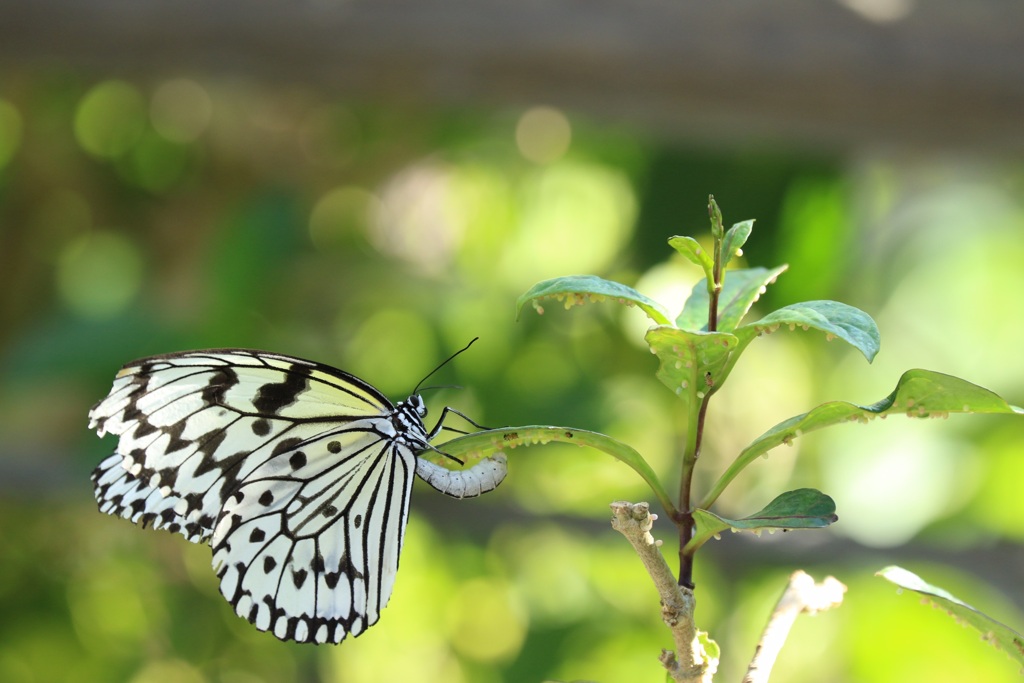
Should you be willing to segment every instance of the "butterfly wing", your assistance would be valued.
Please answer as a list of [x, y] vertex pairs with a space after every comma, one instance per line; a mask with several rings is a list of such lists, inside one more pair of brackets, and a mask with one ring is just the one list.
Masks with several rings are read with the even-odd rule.
[[388, 415], [394, 408], [388, 399], [364, 381], [328, 366], [282, 355], [235, 349], [170, 354], [143, 359], [122, 367], [109, 394], [90, 411], [90, 424], [101, 436], [109, 432], [120, 436], [116, 454], [102, 463], [93, 474], [96, 497], [102, 511], [181, 533], [191, 541], [208, 541], [223, 504], [247, 476], [264, 463], [331, 428], [351, 421]]
[[178, 496], [172, 494], [164, 495], [158, 490], [149, 486], [123, 468], [121, 455], [115, 453], [107, 458], [93, 471], [92, 478], [100, 511], [127, 519], [140, 525], [180, 533], [193, 542], [199, 542], [209, 535], [209, 531], [196, 522], [190, 522], [176, 512], [181, 500]]
[[[296, 358], [261, 352], [232, 349], [178, 353], [144, 359], [122, 367], [109, 394], [90, 411], [91, 426], [101, 434], [118, 434], [118, 448], [92, 474], [101, 511], [179, 533], [192, 541], [210, 541], [221, 590], [240, 616], [282, 639], [303, 642], [340, 642], [347, 634], [358, 635], [377, 621], [392, 592], [407, 520], [417, 451], [427, 447], [428, 436], [422, 424], [419, 398], [394, 406], [372, 386], [339, 370]], [[474, 495], [495, 487], [505, 472], [484, 475], [482, 484], [467, 473], [457, 483], [448, 475], [431, 471], [432, 484], [451, 495]]]
[[273, 632], [278, 638], [303, 642], [340, 642], [349, 632], [355, 637], [377, 621], [393, 590], [406, 523], [416, 458], [412, 451], [373, 421], [351, 423], [342, 431], [322, 435], [257, 467], [225, 504], [212, 537], [214, 567], [221, 581], [221, 593], [234, 605], [236, 612], [262, 630]]

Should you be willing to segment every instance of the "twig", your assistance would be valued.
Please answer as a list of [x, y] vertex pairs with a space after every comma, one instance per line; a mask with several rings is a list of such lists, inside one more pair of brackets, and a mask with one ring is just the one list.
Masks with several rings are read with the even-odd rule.
[[820, 583], [816, 584], [811, 576], [800, 570], [792, 574], [788, 584], [773, 612], [758, 644], [743, 683], [767, 683], [772, 668], [793, 624], [800, 613], [806, 612], [812, 614], [841, 605], [846, 586], [830, 575]]
[[675, 645], [675, 652], [663, 650], [660, 660], [674, 681], [693, 683], [710, 683], [717, 668], [718, 658], [709, 656], [701, 644], [693, 618], [695, 602], [692, 590], [679, 585], [660, 551], [661, 542], [654, 539], [650, 532], [657, 515], [651, 514], [647, 503], [632, 504], [620, 501], [610, 504], [613, 512], [612, 527], [624, 535], [633, 546], [655, 584], [661, 599], [662, 619], [672, 632]]

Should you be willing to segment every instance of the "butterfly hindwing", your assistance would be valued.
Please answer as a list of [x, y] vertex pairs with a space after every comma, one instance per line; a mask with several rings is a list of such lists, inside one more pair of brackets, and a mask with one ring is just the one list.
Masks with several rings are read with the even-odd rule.
[[203, 527], [197, 522], [186, 519], [175, 510], [181, 505], [181, 499], [172, 494], [166, 495], [145, 484], [122, 467], [122, 457], [116, 453], [101, 462], [92, 474], [100, 511], [127, 519], [140, 525], [180, 533], [193, 542], [199, 542], [208, 537], [212, 529]]
[[234, 605], [236, 612], [260, 629], [271, 631], [280, 638], [312, 642], [340, 642], [347, 634], [358, 635], [378, 619], [392, 592], [408, 513], [416, 457], [407, 446], [392, 441], [369, 424], [349, 426], [344, 433], [330, 433], [305, 444], [295, 451], [282, 453], [253, 472], [225, 504], [211, 541], [222, 594]]

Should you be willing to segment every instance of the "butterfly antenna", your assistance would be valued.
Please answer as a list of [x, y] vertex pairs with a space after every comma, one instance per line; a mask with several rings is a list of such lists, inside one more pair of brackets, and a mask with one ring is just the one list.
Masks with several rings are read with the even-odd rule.
[[463, 348], [451, 355], [436, 367], [419, 382], [413, 392], [413, 394], [418, 394], [420, 391], [420, 386], [435, 373], [456, 357], [470, 348], [480, 337], [475, 337]]
[[420, 393], [431, 390], [450, 389], [455, 389], [459, 390], [464, 388], [462, 386], [453, 384], [451, 385], [433, 385], [421, 388], [417, 393]]

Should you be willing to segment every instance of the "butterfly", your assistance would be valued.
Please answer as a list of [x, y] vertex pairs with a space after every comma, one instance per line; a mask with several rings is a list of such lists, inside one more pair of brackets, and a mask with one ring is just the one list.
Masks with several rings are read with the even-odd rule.
[[358, 636], [377, 621], [393, 590], [408, 516], [414, 472], [440, 492], [462, 499], [494, 490], [507, 474], [504, 455], [499, 453], [462, 471], [453, 471], [417, 456], [428, 449], [450, 412], [462, 415], [447, 406], [432, 431], [425, 428], [426, 407], [418, 391], [394, 405], [370, 383], [327, 365], [275, 353], [238, 349], [216, 349], [159, 355], [130, 362], [117, 373], [110, 393], [89, 411], [90, 426], [100, 435], [115, 434], [119, 439], [115, 452], [101, 462], [91, 476], [100, 511], [146, 526], [181, 534], [191, 542], [210, 544], [221, 591], [240, 617], [283, 640], [339, 644], [347, 635]]

